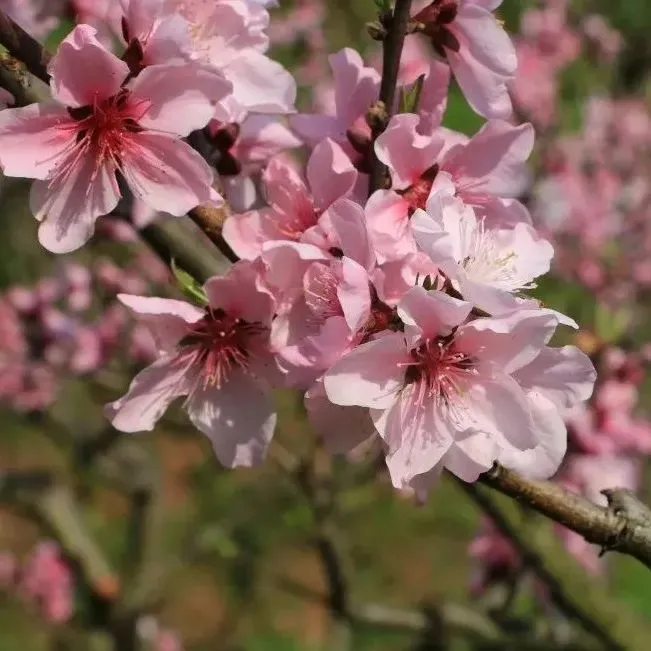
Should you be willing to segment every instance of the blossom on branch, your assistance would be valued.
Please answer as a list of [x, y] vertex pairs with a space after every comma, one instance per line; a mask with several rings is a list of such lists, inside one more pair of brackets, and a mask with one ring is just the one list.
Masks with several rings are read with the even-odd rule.
[[119, 299], [136, 314], [154, 336], [160, 357], [135, 377], [126, 395], [106, 407], [106, 412], [115, 428], [125, 432], [150, 431], [176, 397], [187, 396], [184, 406], [192, 423], [209, 438], [219, 460], [226, 466], [249, 466], [261, 462], [274, 430], [276, 419], [269, 391], [271, 383], [278, 381], [280, 375], [269, 344], [270, 327], [275, 305], [272, 294], [265, 286], [256, 265], [248, 262], [238, 262], [222, 277], [212, 277], [204, 286], [209, 305], [203, 309], [182, 301], [120, 294]]
[[92, 237], [96, 218], [113, 211], [121, 196], [117, 174], [122, 176], [135, 196], [156, 209], [179, 215], [204, 202], [222, 200], [212, 188], [213, 172], [200, 155], [180, 139], [206, 124], [213, 116], [216, 103], [230, 91], [230, 84], [213, 70], [196, 63], [176, 62], [148, 68], [130, 82], [128, 65], [100, 45], [93, 28], [81, 24], [63, 41], [49, 66], [52, 92], [55, 102], [5, 110], [0, 113], [0, 164], [6, 175], [37, 179], [31, 190], [30, 204], [36, 218], [40, 221], [39, 240], [50, 251], [62, 253], [77, 249]]

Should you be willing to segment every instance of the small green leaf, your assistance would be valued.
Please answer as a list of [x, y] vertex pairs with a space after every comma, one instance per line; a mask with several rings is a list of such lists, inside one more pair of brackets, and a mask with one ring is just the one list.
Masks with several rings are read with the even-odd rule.
[[375, 4], [378, 11], [380, 15], [392, 12], [392, 6], [390, 0], [375, 0]]
[[208, 305], [208, 300], [202, 286], [188, 273], [177, 265], [174, 259], [171, 260], [171, 269], [174, 276], [180, 289], [185, 296], [202, 307]]
[[424, 81], [426, 75], [422, 74], [411, 87], [401, 87], [400, 91], [399, 108], [399, 113], [415, 113], [417, 112]]

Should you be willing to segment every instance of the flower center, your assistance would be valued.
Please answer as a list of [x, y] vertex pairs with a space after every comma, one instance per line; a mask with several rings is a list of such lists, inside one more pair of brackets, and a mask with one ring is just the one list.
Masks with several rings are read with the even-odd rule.
[[499, 286], [509, 291], [521, 288], [516, 267], [518, 256], [514, 250], [504, 250], [496, 239], [495, 233], [485, 228], [483, 219], [477, 223], [476, 228], [464, 228], [465, 224], [461, 222], [461, 249], [466, 254], [461, 264], [469, 277], [481, 282]]
[[439, 171], [439, 164], [434, 164], [422, 173], [419, 179], [408, 188], [400, 193], [409, 205], [410, 216], [417, 209], [425, 209], [427, 200], [429, 196], [434, 181]]
[[316, 324], [321, 324], [331, 317], [344, 315], [337, 293], [338, 279], [328, 265], [316, 262], [312, 265], [304, 277], [304, 295], [306, 303]]
[[443, 401], [448, 404], [453, 395], [462, 393], [465, 380], [470, 376], [476, 374], [475, 365], [475, 360], [466, 354], [455, 349], [453, 336], [444, 338], [430, 339], [410, 352], [411, 360], [407, 365], [405, 380], [405, 385], [415, 385], [414, 399], [417, 404], [421, 405], [427, 400]]
[[184, 361], [189, 361], [201, 369], [200, 373], [204, 386], [220, 388], [227, 379], [231, 372], [237, 369], [248, 371], [257, 339], [268, 329], [260, 323], [250, 323], [238, 318], [230, 317], [222, 309], [209, 311], [203, 318], [193, 325], [192, 331], [181, 340], [179, 358]]
[[143, 130], [138, 123], [143, 106], [128, 103], [129, 91], [124, 88], [116, 95], [106, 100], [89, 105], [66, 109], [74, 122], [64, 124], [61, 128], [76, 134], [74, 143], [70, 145], [66, 153], [54, 170], [50, 178], [50, 182], [63, 182], [89, 156], [94, 162], [94, 170], [89, 185], [89, 191], [100, 169], [107, 164], [111, 168], [120, 170], [123, 150], [134, 146], [132, 135]]

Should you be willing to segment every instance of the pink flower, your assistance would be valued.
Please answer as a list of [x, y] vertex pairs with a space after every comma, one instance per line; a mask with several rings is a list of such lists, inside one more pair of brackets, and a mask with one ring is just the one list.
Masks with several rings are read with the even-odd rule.
[[64, 623], [70, 619], [74, 611], [73, 579], [71, 571], [62, 557], [60, 549], [55, 542], [41, 542], [29, 557], [23, 570], [18, 590], [25, 600], [36, 605], [42, 612], [47, 621], [55, 623]]
[[295, 115], [290, 118], [290, 127], [310, 146], [314, 146], [323, 139], [327, 137], [345, 147], [346, 151], [361, 171], [367, 171], [367, 158], [371, 142], [370, 128], [365, 120], [365, 115], [372, 104], [377, 100], [379, 95], [380, 75], [373, 68], [364, 66], [361, 56], [355, 51], [348, 47], [329, 57], [334, 78], [335, 94], [334, 115], [312, 114]]
[[336, 405], [369, 407], [376, 429], [388, 447], [387, 462], [394, 486], [426, 489], [444, 466], [466, 481], [473, 481], [497, 460], [528, 473], [552, 475], [565, 452], [565, 427], [556, 411], [590, 395], [595, 374], [589, 359], [576, 349], [545, 349], [545, 345], [559, 323], [554, 315], [542, 310], [520, 310], [505, 317], [479, 319], [464, 323], [473, 306], [439, 292], [428, 292], [418, 287], [411, 289], [397, 308], [404, 325], [404, 332], [387, 332], [360, 346], [342, 358], [323, 376], [327, 396]]
[[442, 129], [423, 134], [419, 132], [420, 118], [413, 114], [402, 114], [393, 117], [387, 129], [376, 141], [375, 148], [378, 158], [388, 166], [392, 177], [392, 190], [379, 190], [371, 196], [367, 205], [369, 226], [380, 260], [394, 260], [416, 251], [409, 223], [410, 217], [415, 209], [424, 208], [439, 174], [444, 172], [454, 186], [455, 196], [474, 208], [477, 218], [485, 220], [488, 227], [501, 226], [531, 221], [526, 208], [514, 198], [525, 186], [525, 164], [533, 145], [533, 130], [530, 124], [515, 126], [501, 120], [490, 120], [469, 140]]
[[181, 15], [164, 11], [165, 0], [119, 0], [123, 10], [122, 35], [129, 48], [125, 58], [134, 73], [149, 65], [164, 63], [176, 58], [190, 58], [192, 47], [189, 24]]
[[290, 73], [281, 65], [264, 54], [268, 46], [268, 38], [265, 32], [269, 22], [268, 12], [258, 3], [248, 0], [166, 0], [166, 11], [173, 15], [179, 13], [190, 25], [190, 32], [193, 42], [193, 56], [219, 70], [233, 84], [233, 92], [223, 107], [237, 115], [242, 109], [261, 113], [293, 113], [296, 94], [296, 84]]
[[302, 277], [302, 283], [297, 295], [286, 311], [277, 316], [273, 325], [272, 336], [281, 366], [288, 371], [287, 382], [293, 386], [309, 387], [320, 375], [365, 335], [364, 330], [371, 316], [371, 287], [367, 271], [355, 261], [346, 257], [327, 259], [309, 261]]
[[230, 217], [224, 226], [224, 237], [238, 256], [245, 259], [253, 259], [260, 254], [264, 243], [275, 240], [285, 240], [300, 241], [307, 230], [317, 225], [320, 215], [338, 199], [347, 196], [354, 188], [358, 174], [349, 159], [339, 145], [327, 138], [315, 147], [307, 164], [305, 182], [290, 163], [279, 157], [270, 162], [262, 176], [269, 207]]
[[32, 186], [31, 208], [40, 222], [39, 239], [52, 252], [62, 253], [78, 249], [92, 236], [95, 219], [112, 211], [121, 197], [115, 173], [121, 172], [135, 196], [157, 209], [179, 216], [198, 204], [219, 198], [212, 189], [213, 173], [203, 159], [179, 138], [205, 125], [213, 116], [215, 103], [230, 91], [229, 83], [213, 71], [199, 64], [173, 63], [148, 68], [126, 86], [122, 87], [129, 73], [127, 65], [105, 49], [97, 40], [93, 28], [81, 24], [63, 41], [50, 65], [52, 93], [57, 103], [39, 104], [0, 112], [0, 162], [6, 175], [38, 179]]
[[473, 109], [482, 116], [506, 118], [510, 116], [512, 108], [506, 85], [515, 75], [517, 61], [514, 47], [507, 34], [491, 13], [501, 4], [501, 0], [434, 0], [414, 15], [414, 19], [424, 24], [424, 34], [429, 37], [435, 50], [447, 60], [466, 98]]
[[531, 225], [520, 222], [512, 228], [487, 229], [484, 219], [478, 219], [473, 209], [454, 196], [454, 186], [448, 173], [440, 173], [427, 203], [427, 212], [418, 209], [411, 218], [411, 226], [416, 242], [446, 276], [460, 295], [477, 307], [493, 315], [503, 314], [518, 308], [520, 304], [517, 293], [536, 286], [532, 283], [536, 278], [548, 272], [554, 249], [547, 241], [539, 237]]
[[271, 295], [262, 282], [258, 268], [249, 262], [238, 262], [222, 277], [213, 277], [204, 286], [209, 304], [205, 310], [178, 300], [121, 295], [119, 299], [139, 316], [155, 337], [160, 357], [135, 377], [126, 395], [105, 407], [115, 429], [126, 432], [150, 430], [177, 396], [187, 396], [184, 406], [192, 423], [210, 439], [217, 457], [225, 466], [248, 466], [261, 462], [275, 426], [276, 418], [268, 392], [269, 380], [275, 380], [277, 370], [268, 345], [271, 321], [275, 305]]

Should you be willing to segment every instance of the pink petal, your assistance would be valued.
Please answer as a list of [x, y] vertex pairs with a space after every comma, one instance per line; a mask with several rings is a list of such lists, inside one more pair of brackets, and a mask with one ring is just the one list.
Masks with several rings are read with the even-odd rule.
[[170, 15], [156, 21], [152, 30], [146, 40], [144, 54], [145, 65], [153, 65], [161, 63], [167, 63], [173, 59], [180, 58], [188, 58], [188, 54], [192, 49], [192, 43], [188, 28], [188, 23], [179, 15]]
[[373, 271], [373, 284], [381, 301], [392, 306], [396, 306], [408, 291], [429, 275], [433, 279], [437, 277], [439, 273], [438, 267], [423, 253], [419, 252], [407, 256], [399, 260], [388, 262]]
[[138, 123], [145, 128], [176, 134], [184, 137], [193, 131], [200, 129], [207, 125], [214, 115], [217, 102], [232, 91], [232, 85], [211, 67], [194, 62], [174, 61], [166, 64], [147, 66], [130, 85], [131, 92], [128, 103], [136, 108], [140, 103], [147, 109], [139, 114]]
[[365, 67], [360, 54], [351, 48], [345, 48], [329, 56], [329, 60], [334, 78], [336, 111], [341, 125], [345, 125], [344, 130], [360, 116], [365, 114], [372, 103], [378, 99], [380, 76], [373, 68]]
[[538, 442], [530, 412], [530, 405], [523, 390], [515, 380], [501, 371], [496, 364], [479, 368], [480, 374], [473, 382], [466, 385], [458, 399], [463, 408], [463, 422], [459, 423], [459, 431], [471, 430], [485, 432], [501, 437], [520, 450], [532, 449]]
[[403, 391], [392, 407], [381, 416], [374, 412], [375, 427], [390, 448], [386, 460], [393, 484], [396, 488], [406, 488], [414, 477], [432, 470], [439, 462], [453, 443], [453, 433], [441, 419], [433, 402], [421, 403], [415, 401], [412, 394], [415, 390], [415, 385], [408, 385]]
[[292, 301], [298, 292], [302, 291], [302, 280], [305, 272], [311, 262], [317, 260], [329, 260], [328, 255], [320, 249], [310, 244], [284, 241], [268, 242], [264, 245], [261, 257], [267, 267], [267, 282], [278, 291], [279, 295], [284, 296], [290, 293]]
[[55, 168], [65, 150], [73, 144], [76, 136], [73, 122], [64, 107], [57, 104], [33, 104], [23, 108], [0, 110], [0, 163], [3, 173], [8, 176], [47, 179]]
[[92, 105], [98, 101], [107, 99], [117, 94], [129, 71], [127, 64], [106, 49], [96, 38], [97, 30], [85, 24], [76, 26], [62, 42], [48, 67], [51, 77], [50, 83], [53, 97], [62, 104], [72, 107]]
[[461, 191], [474, 192], [484, 192], [505, 196], [512, 196], [521, 190], [521, 180], [526, 162], [532, 150], [534, 142], [534, 131], [532, 126], [528, 123], [515, 126], [502, 120], [490, 120], [482, 128], [465, 146], [457, 147], [449, 153], [443, 165], [443, 170], [451, 173]]
[[180, 363], [175, 356], [166, 356], [159, 359], [135, 376], [126, 394], [121, 398], [106, 405], [105, 412], [115, 429], [126, 432], [151, 431], [175, 398], [188, 394], [196, 380], [188, 365]]
[[307, 165], [306, 174], [314, 199], [315, 205], [321, 210], [325, 210], [338, 199], [349, 195], [356, 183], [358, 174], [352, 163], [341, 147], [327, 137], [314, 148]]
[[538, 356], [553, 334], [558, 324], [558, 317], [548, 311], [531, 309], [521, 309], [513, 313], [500, 317], [480, 318], [461, 326], [457, 332], [456, 340], [460, 349], [481, 359], [488, 359], [508, 373], [512, 373], [530, 363]]
[[348, 199], [343, 198], [338, 200], [328, 208], [319, 221], [327, 221], [335, 233], [340, 247], [344, 255], [352, 259], [364, 268], [369, 270], [374, 267], [375, 258], [373, 248], [368, 233], [364, 211], [360, 205]]
[[325, 138], [330, 138], [338, 142], [340, 142], [345, 139], [344, 129], [342, 129], [337, 118], [330, 116], [315, 114], [302, 114], [290, 116], [289, 121], [291, 129], [309, 146], [314, 146]]
[[292, 161], [282, 154], [271, 159], [263, 173], [263, 179], [265, 186], [265, 194], [268, 203], [288, 217], [301, 210], [313, 207], [311, 197], [304, 181]]
[[296, 84], [290, 73], [281, 65], [261, 53], [251, 49], [247, 49], [224, 68], [224, 73], [233, 85], [233, 93], [236, 99], [248, 110], [257, 112], [280, 113], [291, 113], [295, 111], [294, 105], [296, 97]]
[[494, 439], [483, 432], [469, 432], [456, 440], [445, 456], [442, 463], [452, 473], [464, 481], [470, 483], [476, 481], [480, 474], [490, 469], [498, 457], [499, 449]]
[[390, 190], [377, 190], [367, 201], [365, 211], [368, 228], [378, 261], [381, 264], [388, 261], [400, 259], [411, 253], [416, 253], [416, 248], [409, 222], [409, 205], [400, 195]]
[[213, 172], [201, 156], [185, 143], [172, 136], [144, 131], [133, 135], [133, 146], [123, 150], [123, 174], [134, 195], [156, 210], [163, 211], [176, 216], [183, 215], [198, 205], [210, 201], [212, 197], [211, 187], [213, 180]]
[[460, 43], [460, 51], [446, 50], [447, 59], [464, 94], [473, 109], [485, 117], [493, 117], [508, 118], [513, 110], [506, 83], [515, 76], [517, 65], [515, 49], [508, 36], [488, 11], [479, 6], [464, 4], [460, 8], [452, 30]]
[[567, 433], [565, 423], [555, 403], [536, 391], [530, 391], [526, 393], [530, 404], [530, 411], [533, 421], [533, 425], [538, 437], [538, 444], [532, 449], [522, 451], [514, 448], [508, 448], [500, 454], [499, 461], [505, 466], [522, 474], [527, 478], [540, 479], [547, 479], [554, 475], [565, 457], [567, 446]]
[[374, 435], [375, 430], [367, 408], [359, 407], [343, 407], [332, 403], [328, 399], [322, 382], [316, 382], [305, 394], [305, 406], [310, 423], [322, 438], [326, 449], [332, 454], [343, 454], [351, 451]]
[[369, 277], [365, 269], [351, 259], [345, 257], [340, 260], [341, 279], [337, 288], [337, 295], [348, 326], [353, 333], [359, 330], [367, 321], [370, 315], [371, 301]]
[[514, 76], [517, 68], [517, 59], [514, 45], [506, 32], [491, 13], [477, 3], [473, 4], [465, 3], [460, 6], [454, 25], [455, 35], [461, 36], [472, 56], [489, 69], [506, 76]]
[[171, 351], [190, 330], [190, 325], [198, 321], [205, 315], [205, 311], [184, 301], [153, 297], [147, 297], [124, 294], [118, 294], [116, 298], [138, 316], [139, 320], [149, 329], [153, 336], [159, 351]]
[[83, 246], [93, 235], [96, 218], [109, 213], [114, 209], [120, 198], [114, 170], [104, 165], [98, 169], [95, 168], [95, 160], [91, 157], [87, 157], [67, 176], [49, 181], [35, 181], [30, 192], [30, 208], [37, 219], [42, 221], [38, 234], [39, 240], [44, 247], [53, 253], [67, 253]]
[[503, 0], [461, 0], [461, 4], [466, 4], [470, 5], [473, 4], [483, 8], [488, 11], [494, 11], [502, 4]]
[[398, 306], [398, 313], [401, 319], [405, 324], [419, 329], [424, 339], [428, 339], [448, 335], [452, 329], [462, 323], [469, 316], [473, 304], [457, 299], [439, 291], [426, 291], [423, 287], [417, 286], [407, 292]]
[[234, 148], [234, 153], [240, 162], [265, 167], [271, 157], [287, 150], [299, 147], [302, 143], [285, 125], [281, 120], [273, 116], [252, 114], [247, 116], [242, 124], [239, 136]]
[[404, 363], [409, 360], [409, 355], [404, 343], [403, 334], [393, 333], [359, 346], [339, 360], [324, 376], [324, 387], [330, 402], [344, 406], [351, 406], [355, 405], [374, 408], [385, 408], [391, 405], [395, 399], [395, 394], [403, 385], [405, 370]]
[[282, 233], [277, 229], [273, 230], [277, 223], [277, 214], [271, 209], [263, 209], [259, 211], [254, 210], [241, 214], [231, 214], [227, 219], [223, 227], [222, 234], [224, 238], [239, 259], [253, 260], [261, 254], [264, 242], [271, 240], [282, 240]]
[[417, 131], [420, 120], [419, 116], [412, 114], [401, 114], [393, 117], [385, 131], [376, 139], [375, 150], [378, 158], [390, 168], [394, 189], [399, 190], [405, 189], [416, 182], [424, 172], [435, 164], [445, 142], [440, 136], [422, 135]]
[[420, 120], [419, 128], [422, 133], [431, 132], [440, 126], [442, 118], [447, 106], [450, 77], [450, 68], [445, 62], [433, 60], [429, 63], [429, 67], [421, 91], [418, 109]]
[[274, 313], [275, 304], [272, 294], [263, 282], [262, 266], [248, 261], [239, 261], [228, 269], [224, 276], [215, 276], [211, 278], [203, 285], [211, 307], [223, 309], [229, 316], [238, 317], [250, 323], [258, 323], [269, 325]]
[[532, 388], [565, 410], [591, 397], [596, 377], [596, 371], [589, 357], [575, 346], [565, 346], [561, 348], [545, 348], [532, 362], [515, 372], [514, 376], [522, 385]]
[[242, 372], [237, 372], [230, 375], [227, 380], [220, 388], [212, 387], [199, 387], [192, 392], [185, 404], [191, 422], [210, 439], [214, 452], [221, 463], [228, 467], [247, 467], [259, 464], [263, 461], [276, 424], [276, 416], [269, 394], [254, 377]]

